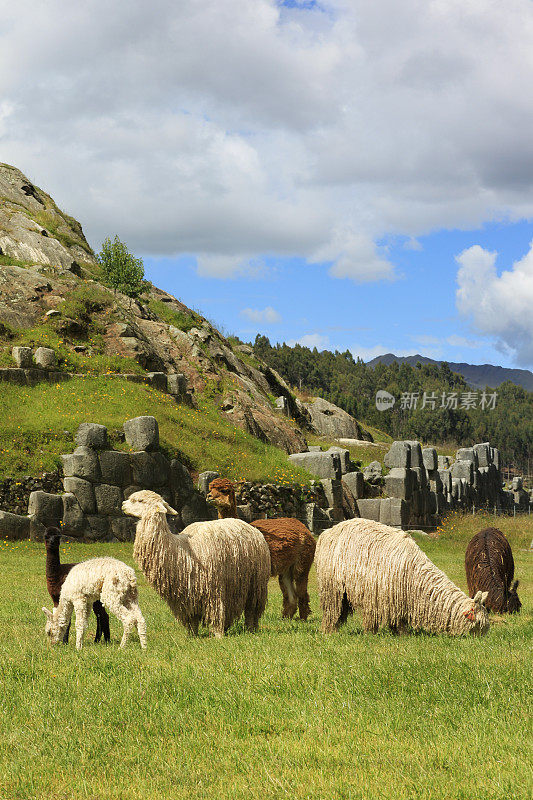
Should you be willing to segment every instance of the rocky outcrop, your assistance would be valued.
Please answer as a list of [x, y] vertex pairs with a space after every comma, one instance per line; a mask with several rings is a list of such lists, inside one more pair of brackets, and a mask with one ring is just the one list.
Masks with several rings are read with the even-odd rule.
[[17, 169], [6, 164], [0, 164], [0, 244], [1, 254], [27, 263], [60, 267], [66, 269], [76, 269], [76, 265], [95, 263], [94, 255], [83, 234], [82, 228], [78, 222], [60, 211], [50, 196], [32, 184], [25, 175]]
[[[299, 407], [289, 388], [280, 376], [253, 355], [252, 349], [240, 344], [234, 347], [212, 324], [171, 295], [154, 287], [149, 288], [139, 302], [119, 293], [108, 292], [98, 281], [97, 262], [78, 222], [60, 211], [52, 199], [15, 168], [0, 163], [0, 254], [21, 261], [24, 265], [0, 265], [0, 349], [10, 350], [17, 341], [9, 342], [9, 329], [51, 327], [60, 334], [65, 344], [91, 354], [87, 320], [71, 319], [63, 310], [65, 303], [83, 288], [86, 295], [105, 294], [106, 308], [100, 312], [90, 312], [97, 325], [105, 355], [117, 355], [135, 359], [148, 375], [160, 373], [162, 387], [166, 378], [168, 392], [176, 397], [184, 396], [184, 389], [176, 383], [182, 381], [198, 406], [207, 392], [223, 414], [236, 425], [262, 440], [275, 445], [290, 453], [307, 449], [301, 427], [307, 424], [308, 413]], [[3, 375], [3, 379], [30, 384], [32, 379], [14, 360], [12, 368], [20, 371]], [[273, 398], [284, 397], [287, 414], [279, 413]], [[156, 386], [156, 377], [150, 383]]]
[[318, 434], [335, 439], [345, 438], [354, 439], [364, 439], [368, 437], [368, 434], [364, 433], [356, 419], [339, 407], [321, 398], [314, 398], [313, 402], [303, 404], [310, 416], [310, 422], [312, 427]]

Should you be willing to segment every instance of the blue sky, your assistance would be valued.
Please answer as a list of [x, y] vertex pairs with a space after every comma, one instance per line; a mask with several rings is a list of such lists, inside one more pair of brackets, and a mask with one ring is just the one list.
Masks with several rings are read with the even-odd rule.
[[499, 271], [506, 269], [528, 252], [533, 235], [533, 222], [490, 223], [475, 231], [443, 230], [421, 237], [415, 244], [405, 237], [390, 237], [386, 242], [388, 257], [397, 267], [398, 277], [390, 281], [357, 284], [348, 279], [332, 279], [325, 264], [308, 265], [300, 259], [270, 259], [265, 269], [253, 278], [241, 276], [225, 280], [198, 276], [194, 259], [145, 259], [146, 274], [152, 281], [200, 311], [225, 331], [251, 342], [257, 333], [266, 334], [272, 342], [300, 342], [323, 349], [349, 350], [366, 360], [387, 351], [402, 355], [420, 353], [436, 359], [517, 366], [512, 354], [495, 346], [494, 337], [484, 335], [469, 318], [459, 313], [456, 303], [458, 265], [454, 257], [474, 245], [498, 254]]
[[477, 0], [320, 0], [180, 0], [80, 0], [76, 3], [0, 0], [0, 159], [16, 166], [81, 222], [91, 244], [98, 250], [104, 237], [118, 235], [135, 253], [144, 257], [150, 278], [245, 340], [263, 331], [273, 340], [302, 341], [370, 357], [384, 351], [533, 368], [533, 105], [525, 88], [533, 84], [533, 4], [528, 0], [482, 3]]

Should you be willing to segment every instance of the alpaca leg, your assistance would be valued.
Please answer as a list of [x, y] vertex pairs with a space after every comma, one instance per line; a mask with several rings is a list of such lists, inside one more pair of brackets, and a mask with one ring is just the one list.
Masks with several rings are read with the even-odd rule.
[[76, 648], [81, 651], [83, 644], [84, 636], [88, 626], [88, 617], [89, 609], [88, 604], [85, 600], [81, 600], [74, 603], [74, 609], [76, 617], [75, 623], [76, 633]]
[[[338, 629], [343, 607], [343, 599], [344, 593], [335, 590], [331, 587], [325, 587], [321, 594], [321, 604], [323, 613], [321, 627], [322, 632], [327, 634], [334, 632]], [[327, 604], [324, 600], [324, 597], [327, 597]]]
[[142, 649], [146, 649], [147, 645], [147, 629], [146, 622], [144, 618], [138, 605], [134, 605], [133, 610], [135, 617], [136, 625], [141, 647]]
[[292, 618], [296, 612], [297, 606], [297, 598], [293, 583], [292, 578], [289, 572], [283, 573], [285, 574], [280, 575], [278, 580], [283, 596], [283, 601], [282, 618]]
[[251, 632], [255, 632], [258, 630], [259, 620], [264, 610], [264, 605], [257, 597], [256, 590], [251, 591], [246, 601], [244, 612], [245, 622], [245, 628]]
[[97, 621], [97, 627], [95, 639], [95, 642], [99, 642], [103, 634], [105, 643], [109, 643], [110, 639], [110, 635], [109, 616], [103, 604], [99, 601], [95, 601], [93, 604], [93, 608]]
[[185, 626], [189, 635], [197, 636], [199, 628], [200, 621], [200, 617], [193, 616], [193, 617], [188, 618]]
[[302, 620], [306, 621], [311, 611], [310, 604], [310, 600], [308, 592], [308, 576], [311, 563], [302, 568], [299, 564], [295, 566], [294, 580], [295, 590], [298, 600], [299, 615]]
[[211, 634], [216, 638], [222, 638], [230, 625], [226, 626], [226, 620], [225, 609], [222, 600], [218, 600], [217, 606], [215, 614], [210, 627]]
[[69, 622], [64, 634], [63, 635], [62, 639], [62, 643], [66, 645], [68, 644], [70, 628], [71, 622]]

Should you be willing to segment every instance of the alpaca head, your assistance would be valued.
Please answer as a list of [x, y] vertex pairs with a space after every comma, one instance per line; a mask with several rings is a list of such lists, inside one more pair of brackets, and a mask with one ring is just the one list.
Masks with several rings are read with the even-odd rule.
[[516, 613], [520, 612], [522, 605], [517, 593], [517, 588], [519, 584], [518, 580], [513, 582], [511, 589], [509, 589], [507, 603], [507, 609], [508, 613]]
[[42, 607], [42, 611], [44, 612], [46, 617], [45, 632], [51, 644], [54, 645], [58, 643], [59, 639], [58, 610], [57, 606], [50, 612], [46, 607]]
[[473, 599], [473, 605], [469, 610], [462, 612], [470, 624], [469, 633], [476, 635], [483, 635], [488, 632], [489, 626], [489, 617], [488, 612], [485, 606], [485, 602], [488, 596], [488, 592], [484, 592], [478, 591]]
[[126, 514], [139, 518], [161, 513], [166, 514], [177, 515], [176, 510], [171, 507], [162, 497], [153, 491], [146, 490], [142, 490], [132, 494], [129, 498], [122, 503], [122, 511]]
[[59, 528], [55, 527], [48, 527], [44, 535], [44, 541], [46, 546], [52, 546], [59, 545], [61, 536], [61, 532]]
[[209, 485], [209, 491], [206, 497], [206, 501], [217, 508], [220, 516], [236, 516], [236, 506], [235, 489], [234, 485], [230, 480], [223, 478], [215, 478]]

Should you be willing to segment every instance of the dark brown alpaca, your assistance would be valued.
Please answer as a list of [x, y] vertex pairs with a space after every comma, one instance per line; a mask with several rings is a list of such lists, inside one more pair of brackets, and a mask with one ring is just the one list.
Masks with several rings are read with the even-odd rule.
[[[258, 519], [250, 524], [261, 531], [269, 547], [271, 559], [271, 576], [278, 576], [279, 583], [283, 596], [283, 617], [292, 618], [298, 607], [300, 619], [306, 620], [310, 613], [308, 586], [308, 575], [313, 562], [316, 544], [313, 535], [299, 520], [293, 518]], [[207, 501], [216, 506], [219, 518], [238, 518], [236, 503], [234, 484], [225, 478], [217, 478], [210, 483]]]
[[[54, 606], [58, 607], [61, 588], [67, 575], [76, 564], [61, 564], [59, 554], [61, 531], [56, 528], [48, 528], [44, 537], [46, 552], [46, 578], [47, 588], [52, 599]], [[97, 620], [97, 626], [95, 638], [95, 642], [99, 642], [103, 634], [105, 643], [110, 642], [109, 615], [100, 601], [95, 601], [92, 606]], [[67, 644], [69, 635], [70, 623], [63, 640]]]
[[465, 565], [468, 588], [470, 597], [474, 597], [477, 591], [488, 591], [488, 597], [485, 603], [487, 609], [497, 613], [512, 613], [519, 612], [522, 605], [517, 594], [518, 580], [513, 583], [514, 573], [514, 562], [510, 545], [504, 534], [496, 528], [487, 528], [477, 533], [469, 542], [465, 556]]

